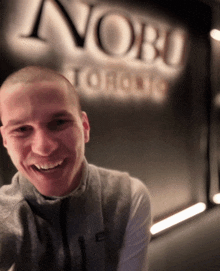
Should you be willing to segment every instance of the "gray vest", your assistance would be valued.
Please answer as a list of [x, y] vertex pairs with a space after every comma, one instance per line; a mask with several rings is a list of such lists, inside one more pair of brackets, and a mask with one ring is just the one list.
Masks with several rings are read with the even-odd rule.
[[[0, 236], [5, 255], [15, 264], [12, 270], [49, 271], [63, 270], [86, 271], [104, 271], [117, 270], [118, 259], [119, 253], [123, 243], [123, 239], [130, 212], [131, 197], [130, 178], [128, 174], [96, 167], [92, 165], [87, 165], [87, 172], [85, 190], [81, 193], [70, 195], [64, 198], [51, 199], [47, 199], [38, 193], [30, 183], [18, 174], [15, 176], [10, 192], [7, 192], [8, 207], [10, 203], [9, 197], [16, 191], [20, 190], [22, 196], [20, 200], [15, 202], [12, 198], [12, 203], [7, 212], [7, 217], [1, 222], [3, 226], [0, 227]], [[8, 266], [4, 265], [4, 259], [0, 259], [0, 270], [7, 270]], [[1, 193], [0, 195], [0, 205], [1, 203]]]

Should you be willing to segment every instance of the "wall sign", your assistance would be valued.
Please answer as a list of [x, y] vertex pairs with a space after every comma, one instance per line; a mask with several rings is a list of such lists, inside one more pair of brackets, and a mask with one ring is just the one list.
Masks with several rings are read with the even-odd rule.
[[9, 24], [5, 27], [4, 36], [7, 45], [8, 53], [19, 60], [30, 62], [48, 63], [54, 60], [54, 65], [69, 78], [72, 83], [77, 86], [82, 95], [91, 98], [97, 98], [102, 97], [118, 99], [125, 101], [128, 99], [162, 101], [169, 95], [169, 88], [178, 78], [183, 70], [187, 57], [187, 51], [189, 47], [188, 34], [184, 27], [171, 25], [162, 19], [156, 19], [137, 10], [132, 12], [124, 8], [105, 4], [91, 4], [80, 1], [43, 0], [29, 1], [25, 0], [11, 1], [17, 12], [12, 12], [6, 21], [11, 22], [13, 16], [14, 24]]

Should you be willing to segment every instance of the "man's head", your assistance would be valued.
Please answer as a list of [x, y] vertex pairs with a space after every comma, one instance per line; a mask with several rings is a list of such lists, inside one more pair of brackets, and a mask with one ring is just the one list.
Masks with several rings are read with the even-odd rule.
[[62, 196], [69, 193], [78, 186], [81, 176], [84, 157], [85, 145], [89, 140], [89, 134], [90, 128], [88, 119], [86, 113], [81, 111], [77, 94], [73, 87], [66, 78], [56, 72], [46, 68], [31, 66], [22, 69], [9, 76], [2, 85], [0, 92], [0, 109], [2, 125], [1, 132], [3, 139], [3, 143], [7, 150], [15, 166], [37, 189], [42, 194], [46, 196]]

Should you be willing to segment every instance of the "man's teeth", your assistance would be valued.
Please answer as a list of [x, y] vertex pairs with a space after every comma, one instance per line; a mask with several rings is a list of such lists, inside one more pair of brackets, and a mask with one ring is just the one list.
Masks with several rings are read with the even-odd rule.
[[43, 169], [44, 170], [52, 169], [62, 164], [63, 162], [63, 160], [55, 163], [54, 163], [39, 165], [40, 164], [35, 164], [35, 165], [39, 170]]

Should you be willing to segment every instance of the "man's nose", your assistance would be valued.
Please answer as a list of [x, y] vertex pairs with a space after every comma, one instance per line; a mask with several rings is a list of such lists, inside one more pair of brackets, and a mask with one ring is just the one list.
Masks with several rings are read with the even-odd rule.
[[35, 133], [32, 143], [32, 151], [37, 154], [41, 156], [50, 156], [58, 147], [58, 143], [56, 139], [54, 137], [49, 131], [40, 130], [36, 132]]

